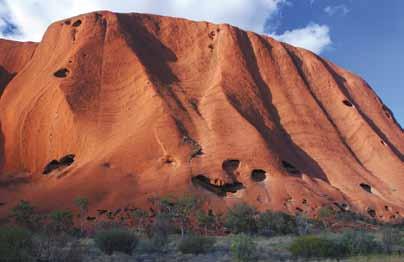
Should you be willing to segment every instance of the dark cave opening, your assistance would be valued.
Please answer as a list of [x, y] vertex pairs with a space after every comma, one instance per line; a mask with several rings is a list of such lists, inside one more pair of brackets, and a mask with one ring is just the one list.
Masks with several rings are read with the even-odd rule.
[[226, 183], [222, 185], [216, 185], [212, 183], [211, 182], [210, 178], [207, 177], [203, 175], [199, 175], [192, 177], [192, 183], [195, 185], [201, 186], [203, 188], [209, 191], [214, 193], [219, 196], [225, 197], [228, 192], [232, 193], [236, 193], [240, 189], [244, 188], [243, 184], [237, 181], [232, 183]]
[[69, 154], [59, 159], [59, 163], [62, 165], [67, 166], [71, 165], [74, 161], [75, 155], [73, 154]]
[[362, 189], [369, 193], [372, 193], [372, 189], [370, 185], [363, 183], [361, 183], [360, 186]]
[[53, 170], [58, 169], [62, 167], [66, 167], [71, 165], [72, 164], [73, 164], [75, 156], [74, 154], [68, 154], [57, 160], [55, 159], [51, 161], [44, 167], [43, 174], [46, 175], [52, 172]]
[[376, 217], [376, 211], [374, 209], [368, 208], [367, 212], [372, 218]]
[[82, 21], [80, 20], [75, 21], [72, 25], [74, 27], [79, 27], [82, 23]]
[[43, 173], [44, 175], [48, 174], [59, 167], [60, 165], [59, 161], [54, 159], [55, 160], [50, 161], [44, 168]]
[[353, 104], [348, 100], [343, 100], [343, 102], [342, 100], [343, 104], [349, 107], [353, 107]]
[[254, 169], [251, 173], [251, 179], [256, 182], [261, 182], [265, 180], [266, 178], [266, 171], [265, 171], [261, 169]]
[[54, 73], [54, 76], [59, 78], [63, 78], [67, 77], [68, 73], [69, 75], [69, 70], [67, 68], [63, 68], [61, 69], [60, 69]]
[[222, 165], [222, 169], [228, 174], [232, 174], [239, 168], [240, 162], [239, 160], [234, 159], [231, 159], [223, 161]]

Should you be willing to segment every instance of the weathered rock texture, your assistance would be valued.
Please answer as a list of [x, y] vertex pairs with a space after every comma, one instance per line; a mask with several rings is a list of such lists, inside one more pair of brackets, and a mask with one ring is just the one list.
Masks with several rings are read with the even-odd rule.
[[151, 15], [99, 12], [79, 16], [52, 24], [39, 44], [0, 41], [0, 87], [3, 91], [0, 102], [1, 143], [0, 215], [4, 215], [19, 199], [26, 199], [43, 208], [70, 207], [75, 196], [88, 196], [93, 209], [145, 204], [148, 197], [171, 192], [195, 192], [205, 195], [212, 206], [220, 209], [243, 200], [262, 210], [269, 209], [314, 214], [323, 204], [352, 210], [387, 220], [404, 216], [404, 133], [389, 110], [363, 79], [308, 51], [279, 42], [271, 38], [244, 31], [226, 24], [219, 25]]

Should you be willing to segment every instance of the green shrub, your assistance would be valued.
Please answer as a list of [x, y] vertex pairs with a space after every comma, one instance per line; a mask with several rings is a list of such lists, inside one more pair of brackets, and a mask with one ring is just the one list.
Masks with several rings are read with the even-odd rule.
[[95, 242], [97, 247], [101, 250], [108, 255], [110, 255], [115, 251], [121, 252], [131, 255], [132, 251], [136, 246], [138, 240], [136, 236], [130, 232], [124, 229], [114, 228], [116, 229], [111, 229], [99, 232], [95, 234]]
[[76, 239], [71, 236], [67, 234], [60, 233], [56, 234], [52, 231], [47, 231], [46, 233], [38, 234], [33, 235], [33, 251], [36, 261], [75, 262], [83, 261], [86, 251], [85, 247], [80, 243], [80, 239]]
[[150, 198], [149, 201], [155, 206], [159, 213], [169, 218], [170, 222], [178, 226], [182, 237], [189, 228], [190, 224], [189, 222], [190, 218], [201, 204], [202, 200], [193, 195], [185, 194], [177, 197], [167, 195], [163, 197], [157, 198]]
[[399, 230], [391, 227], [387, 227], [382, 230], [382, 242], [383, 248], [385, 252], [390, 253], [393, 251], [393, 247], [396, 245], [400, 245], [401, 240], [402, 238]]
[[36, 212], [34, 207], [27, 201], [21, 200], [11, 211], [11, 216], [14, 217], [16, 224], [23, 227], [30, 229], [31, 231], [35, 231], [41, 228], [43, 217], [36, 213]]
[[208, 230], [214, 228], [216, 224], [216, 219], [213, 213], [205, 213], [204, 211], [200, 210], [197, 213], [196, 211], [196, 216], [197, 222], [199, 226], [200, 227], [204, 229], [206, 235], [208, 234]]
[[141, 234], [144, 234], [147, 225], [147, 221], [149, 216], [149, 213], [146, 211], [142, 209], [136, 209], [130, 213], [131, 218], [137, 231]]
[[169, 216], [165, 214], [161, 213], [157, 214], [151, 226], [149, 235], [158, 237], [161, 239], [167, 239], [168, 235], [175, 232], [175, 225], [172, 224]]
[[74, 199], [74, 203], [77, 208], [79, 208], [80, 214], [79, 212], [80, 222], [80, 233], [83, 234], [84, 232], [84, 224], [85, 224], [88, 211], [89, 202], [87, 198], [85, 197], [77, 197]]
[[298, 214], [295, 219], [296, 222], [297, 232], [300, 235], [306, 235], [310, 233], [311, 233], [315, 223], [314, 222], [314, 221], [308, 218], [303, 214]]
[[165, 252], [167, 248], [168, 240], [166, 239], [162, 239], [156, 236], [146, 239], [141, 239], [138, 243], [136, 247], [136, 252], [143, 253], [149, 253], [147, 254], [154, 253], [158, 253]]
[[256, 221], [256, 217], [257, 211], [252, 207], [246, 204], [238, 204], [229, 209], [225, 218], [225, 226], [230, 229], [234, 233], [255, 233], [257, 228]]
[[49, 216], [50, 220], [50, 224], [49, 225], [51, 230], [55, 233], [71, 233], [73, 228], [74, 223], [73, 220], [73, 214], [71, 211], [67, 210], [56, 210], [51, 212]]
[[29, 261], [31, 257], [32, 251], [32, 242], [31, 233], [27, 229], [11, 226], [4, 226], [0, 228], [0, 261]]
[[365, 255], [380, 252], [382, 247], [378, 244], [373, 236], [369, 234], [362, 231], [345, 231], [340, 237], [339, 241], [341, 245], [345, 248], [350, 255]]
[[234, 237], [231, 242], [230, 250], [233, 257], [236, 261], [244, 262], [245, 261], [255, 261], [255, 260], [257, 256], [256, 248], [256, 244], [252, 239], [252, 238], [247, 235], [243, 234], [239, 234], [235, 236]]
[[295, 219], [291, 216], [285, 213], [279, 212], [266, 211], [266, 212], [260, 214], [257, 221], [257, 229], [259, 234], [267, 236], [282, 235], [297, 233], [297, 227]]
[[336, 214], [335, 210], [332, 207], [328, 206], [323, 206], [325, 207], [321, 207], [318, 211], [318, 213], [317, 215], [318, 219], [326, 219], [334, 217]]
[[178, 245], [178, 250], [185, 254], [196, 254], [207, 253], [213, 246], [215, 242], [216, 241], [212, 238], [196, 235], [188, 235], [181, 239]]
[[315, 257], [330, 257], [334, 258], [341, 257], [345, 256], [347, 253], [346, 249], [337, 242], [324, 238], [313, 236], [301, 236], [294, 240], [288, 250], [296, 257], [312, 258]]

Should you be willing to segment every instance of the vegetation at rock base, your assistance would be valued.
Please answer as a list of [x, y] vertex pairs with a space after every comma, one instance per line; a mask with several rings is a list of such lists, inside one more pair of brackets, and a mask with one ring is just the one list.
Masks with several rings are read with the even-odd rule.
[[252, 261], [257, 258], [255, 257], [257, 256], [256, 251], [256, 245], [251, 237], [243, 233], [237, 235], [235, 235], [232, 240], [230, 248], [233, 258], [237, 261], [243, 262], [246, 261]]
[[317, 219], [307, 217], [300, 211], [295, 216], [277, 211], [269, 211], [259, 212], [254, 208], [244, 203], [236, 204], [222, 214], [210, 209], [203, 200], [193, 195], [179, 195], [177, 196], [154, 197], [149, 200], [150, 209], [143, 209], [129, 206], [108, 210], [98, 209], [93, 211], [86, 197], [78, 197], [73, 200], [74, 210], [63, 209], [44, 212], [40, 212], [29, 201], [21, 201], [10, 210], [10, 223], [0, 226], [0, 261], [98, 261], [110, 256], [115, 257], [131, 256], [135, 259], [144, 260], [176, 261], [181, 258], [185, 261], [203, 259], [200, 261], [271, 261], [301, 259], [334, 259], [355, 260], [365, 256], [381, 261], [385, 258], [404, 259], [404, 244], [403, 240], [404, 228], [402, 223], [388, 224], [376, 223], [372, 220], [352, 212], [340, 212], [328, 207], [319, 208]]
[[113, 252], [122, 252], [130, 255], [136, 246], [138, 240], [136, 236], [132, 233], [127, 230], [116, 228], [112, 229], [106, 230], [105, 231], [97, 232], [94, 237], [96, 246], [106, 254], [111, 256]]

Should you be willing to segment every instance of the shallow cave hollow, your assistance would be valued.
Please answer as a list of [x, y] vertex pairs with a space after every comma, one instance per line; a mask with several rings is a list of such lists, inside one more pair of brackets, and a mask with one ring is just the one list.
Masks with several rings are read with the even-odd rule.
[[372, 193], [372, 189], [371, 186], [365, 183], [360, 183], [360, 187], [364, 190], [369, 193]]
[[261, 169], [253, 169], [251, 173], [251, 179], [256, 182], [261, 182], [265, 180], [266, 178], [266, 171]]
[[216, 185], [211, 183], [210, 178], [207, 177], [203, 175], [199, 175], [192, 177], [192, 182], [193, 184], [201, 187], [208, 191], [212, 192], [219, 196], [224, 197], [228, 193], [235, 193], [239, 190], [243, 189], [244, 188], [243, 184], [237, 181], [232, 183], [228, 183], [221, 185]]
[[43, 172], [41, 172], [45, 175], [49, 174], [50, 173], [54, 170], [58, 168], [60, 166], [60, 162], [58, 160], [54, 159], [55, 160], [52, 160], [45, 166]]
[[82, 21], [80, 20], [75, 21], [72, 25], [74, 27], [79, 27], [82, 23]]
[[348, 100], [346, 99], [342, 101], [344, 105], [348, 106], [349, 107], [353, 107], [353, 104]]
[[372, 218], [376, 217], [376, 211], [374, 209], [368, 208], [367, 212]]
[[66, 166], [67, 166], [71, 165], [74, 161], [75, 155], [73, 154], [70, 154], [66, 155], [59, 159], [60, 164]]
[[240, 163], [240, 160], [234, 159], [229, 159], [224, 161], [223, 161], [222, 165], [222, 169], [227, 173], [229, 174], [233, 174], [239, 167]]
[[60, 69], [54, 73], [54, 76], [58, 78], [64, 78], [68, 76], [66, 75], [68, 75], [70, 71], [66, 68], [61, 68], [63, 69]]

